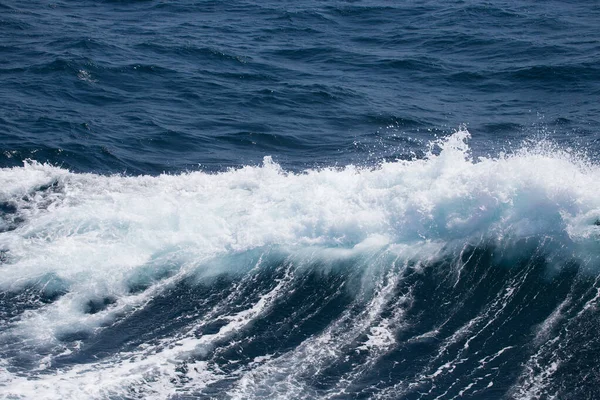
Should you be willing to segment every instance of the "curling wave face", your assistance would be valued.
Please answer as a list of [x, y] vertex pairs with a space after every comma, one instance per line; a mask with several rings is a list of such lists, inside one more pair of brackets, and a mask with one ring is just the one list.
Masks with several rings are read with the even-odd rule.
[[72, 173], [57, 167], [30, 162], [21, 167], [0, 169], [0, 313], [0, 384], [7, 395], [43, 398], [130, 398], [196, 396], [235, 398], [343, 398], [348, 396], [389, 398], [452, 397], [458, 395], [531, 398], [560, 393], [562, 381], [575, 374], [585, 396], [590, 378], [567, 369], [574, 352], [558, 350], [581, 342], [595, 327], [584, 325], [587, 313], [594, 313], [600, 292], [596, 283], [600, 226], [600, 169], [577, 156], [545, 144], [495, 158], [472, 159], [467, 142], [470, 134], [464, 129], [432, 144], [426, 158], [382, 164], [374, 168], [344, 167], [288, 173], [266, 156], [262, 166], [250, 166], [215, 174], [197, 172], [175, 175], [127, 177]]

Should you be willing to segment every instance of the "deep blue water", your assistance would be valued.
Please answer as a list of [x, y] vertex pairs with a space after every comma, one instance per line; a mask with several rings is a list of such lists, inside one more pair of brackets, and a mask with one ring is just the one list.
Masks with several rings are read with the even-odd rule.
[[2, 166], [14, 166], [29, 158], [79, 171], [143, 173], [175, 172], [202, 167], [211, 170], [256, 163], [269, 154], [288, 168], [354, 163], [406, 156], [421, 150], [434, 133], [446, 134], [466, 123], [475, 136], [474, 145], [485, 153], [543, 130], [559, 140], [595, 142], [599, 120], [600, 68], [598, 63], [600, 10], [597, 2], [450, 2], [428, 1], [391, 4], [387, 2], [177, 2], [137, 1], [41, 2], [14, 3], [4, 1], [1, 7], [0, 87]]
[[595, 1], [344, 1], [0, 1], [0, 398], [270, 398], [493, 399], [600, 398], [600, 322], [600, 129], [600, 4]]

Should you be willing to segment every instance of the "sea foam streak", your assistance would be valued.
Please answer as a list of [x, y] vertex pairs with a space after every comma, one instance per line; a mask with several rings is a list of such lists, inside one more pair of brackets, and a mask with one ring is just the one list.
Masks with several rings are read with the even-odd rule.
[[[593, 267], [596, 259], [600, 214], [600, 169], [560, 151], [524, 150], [508, 156], [472, 160], [467, 143], [470, 134], [464, 129], [434, 144], [425, 159], [385, 163], [375, 168], [328, 168], [297, 173], [285, 172], [267, 156], [262, 166], [250, 166], [216, 174], [194, 172], [178, 175], [128, 177], [73, 173], [57, 167], [30, 162], [21, 167], [0, 169], [0, 292], [16, 295], [32, 290], [51, 298], [14, 315], [0, 326], [0, 344], [5, 350], [16, 343], [24, 345], [40, 372], [39, 380], [29, 381], [7, 361], [0, 382], [10, 394], [26, 396], [40, 390], [49, 396], [109, 396], [125, 383], [144, 382], [154, 388], [145, 395], [165, 396], [174, 374], [165, 372], [172, 360], [200, 352], [247, 325], [287, 291], [288, 278], [267, 289], [259, 301], [244, 311], [230, 314], [217, 335], [196, 337], [193, 327], [169, 343], [137, 359], [135, 354], [121, 356], [122, 361], [41, 373], [52, 364], [53, 356], [35, 356], [48, 353], [77, 352], [77, 346], [62, 344], [61, 338], [74, 333], [96, 334], [120, 318], [126, 318], [163, 290], [190, 276], [200, 280], [226, 273], [242, 275], [261, 267], [261, 258], [275, 252], [292, 270], [317, 259], [323, 267], [342, 259], [365, 259], [354, 267], [368, 269], [377, 264], [402, 268], [411, 260], [429, 260], [463, 250], [465, 245], [489, 242], [513, 252], [530, 239], [548, 238], [554, 242], [543, 251], [554, 252], [556, 257], [575, 257]], [[401, 310], [391, 317], [364, 314], [364, 324], [347, 331], [343, 317], [328, 330], [341, 332], [355, 340], [366, 330], [369, 340], [360, 348], [374, 353], [395, 343], [388, 329], [389, 321], [400, 323]], [[222, 374], [196, 361], [199, 386], [218, 380]], [[395, 278], [385, 271], [370, 303], [377, 304]], [[231, 395], [243, 394], [253, 373], [247, 372]], [[311, 352], [301, 348], [287, 357], [308, 357]], [[218, 305], [205, 321], [218, 317]], [[98, 383], [110, 389], [95, 389]]]

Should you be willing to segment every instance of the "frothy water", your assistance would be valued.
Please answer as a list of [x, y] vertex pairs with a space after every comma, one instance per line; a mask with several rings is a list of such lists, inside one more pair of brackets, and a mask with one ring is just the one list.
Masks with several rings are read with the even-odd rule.
[[472, 159], [468, 145], [469, 133], [463, 129], [432, 144], [425, 158], [384, 163], [371, 169], [352, 166], [288, 172], [266, 156], [262, 166], [249, 166], [220, 173], [191, 172], [178, 175], [138, 176], [79, 174], [37, 162], [0, 170], [1, 256], [0, 286], [3, 317], [0, 327], [0, 383], [5, 396], [47, 398], [183, 398], [187, 396], [237, 398], [402, 398], [506, 395], [523, 399], [563, 393], [566, 379], [593, 379], [570, 366], [583, 340], [597, 341], [589, 318], [597, 313], [599, 287], [597, 238], [600, 231], [600, 168], [578, 156], [544, 144], [494, 158]]

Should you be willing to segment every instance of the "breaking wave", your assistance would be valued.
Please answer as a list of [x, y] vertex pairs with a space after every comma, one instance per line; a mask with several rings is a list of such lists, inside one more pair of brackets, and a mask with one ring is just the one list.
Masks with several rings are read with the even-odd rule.
[[595, 393], [593, 368], [582, 370], [582, 362], [597, 365], [598, 304], [600, 297], [598, 236], [600, 231], [600, 168], [582, 157], [544, 143], [498, 157], [473, 159], [468, 148], [469, 133], [464, 129], [431, 144], [426, 158], [385, 163], [375, 167], [327, 168], [288, 173], [266, 156], [262, 166], [249, 166], [214, 174], [200, 172], [154, 176], [107, 176], [73, 173], [55, 166], [29, 162], [22, 167], [0, 169], [0, 387], [7, 396], [46, 398], [392, 398], [589, 397]]

